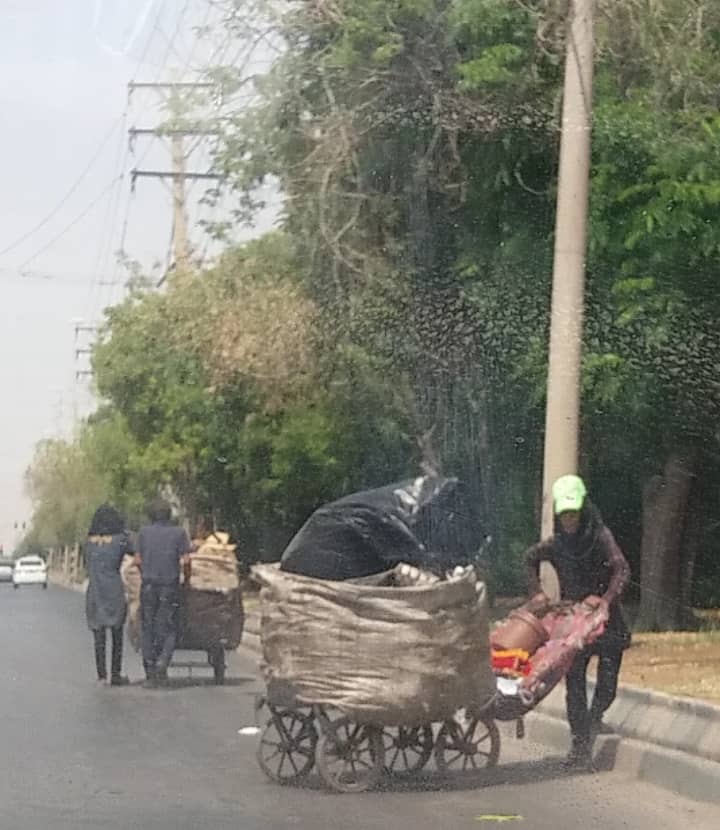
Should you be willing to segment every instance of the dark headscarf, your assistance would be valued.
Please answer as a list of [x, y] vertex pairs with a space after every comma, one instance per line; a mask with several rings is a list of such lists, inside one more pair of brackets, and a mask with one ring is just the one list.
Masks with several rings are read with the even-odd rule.
[[558, 516], [555, 517], [555, 540], [557, 549], [568, 555], [583, 559], [588, 558], [597, 548], [599, 537], [604, 525], [600, 512], [597, 507], [586, 497], [580, 513], [580, 523], [577, 532], [572, 534], [566, 533], [563, 529]]
[[91, 536], [108, 536], [122, 534], [125, 530], [125, 522], [124, 518], [118, 510], [111, 505], [107, 504], [102, 504], [96, 511], [93, 517], [88, 534]]

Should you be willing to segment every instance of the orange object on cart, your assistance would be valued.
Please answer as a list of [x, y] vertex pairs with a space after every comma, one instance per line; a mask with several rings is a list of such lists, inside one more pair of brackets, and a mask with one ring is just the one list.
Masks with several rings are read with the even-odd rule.
[[530, 656], [529, 652], [521, 649], [501, 650], [493, 649], [491, 657], [493, 671], [497, 673], [516, 676], [525, 676], [531, 672]]

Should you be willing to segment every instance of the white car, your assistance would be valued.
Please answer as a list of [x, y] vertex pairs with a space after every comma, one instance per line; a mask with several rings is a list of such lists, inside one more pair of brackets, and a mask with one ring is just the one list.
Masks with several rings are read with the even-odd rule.
[[14, 563], [11, 559], [4, 558], [0, 558], [0, 583], [5, 582], [12, 582]]
[[47, 566], [43, 559], [37, 556], [25, 556], [16, 560], [12, 578], [14, 588], [16, 589], [23, 585], [42, 585], [43, 589], [47, 589]]

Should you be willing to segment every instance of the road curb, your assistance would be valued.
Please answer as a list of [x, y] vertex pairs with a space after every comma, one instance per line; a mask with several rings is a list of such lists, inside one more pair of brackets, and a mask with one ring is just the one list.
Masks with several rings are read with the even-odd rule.
[[[612, 771], [630, 779], [645, 782], [687, 798], [702, 802], [720, 805], [720, 764], [700, 757], [631, 739], [614, 735], [598, 737], [594, 751], [595, 768], [599, 771]], [[526, 721], [527, 737], [534, 742], [566, 753], [569, 745], [569, 732], [567, 723], [556, 717], [537, 711], [528, 716]]]
[[[659, 746], [669, 750], [678, 751], [703, 760], [720, 762], [720, 707], [703, 701], [669, 695], [633, 686], [621, 685], [616, 700], [605, 716], [604, 721], [621, 737]], [[542, 703], [542, 712], [560, 719], [565, 719], [564, 689], [561, 685]], [[588, 681], [589, 691], [594, 691], [594, 681]]]
[[68, 582], [59, 577], [58, 575], [48, 571], [48, 582], [55, 586], [81, 593], [85, 593], [87, 586], [87, 580], [81, 583]]

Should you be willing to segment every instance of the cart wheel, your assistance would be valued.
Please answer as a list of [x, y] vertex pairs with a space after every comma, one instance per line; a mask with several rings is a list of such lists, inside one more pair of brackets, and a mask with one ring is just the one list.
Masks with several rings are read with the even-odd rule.
[[344, 793], [356, 793], [364, 791], [375, 785], [381, 777], [384, 767], [384, 749], [381, 729], [377, 727], [357, 724], [346, 717], [341, 718], [325, 726], [318, 742], [315, 755], [318, 770], [325, 783], [333, 790]]
[[453, 772], [472, 772], [497, 765], [500, 749], [500, 733], [494, 721], [472, 718], [460, 722], [456, 720], [446, 721], [439, 731], [435, 746], [435, 758], [438, 770], [443, 774]]
[[382, 734], [385, 756], [385, 772], [396, 777], [406, 776], [421, 771], [426, 765], [432, 756], [434, 744], [433, 728], [429, 725], [415, 727], [386, 727]]
[[223, 645], [218, 645], [208, 652], [208, 661], [213, 668], [215, 685], [223, 685], [225, 680], [225, 672], [226, 668], [225, 657], [225, 651]]
[[271, 715], [262, 732], [256, 758], [263, 772], [272, 780], [278, 783], [287, 784], [298, 782], [307, 776], [313, 768], [318, 737], [312, 713], [289, 709], [280, 709], [265, 703]]

